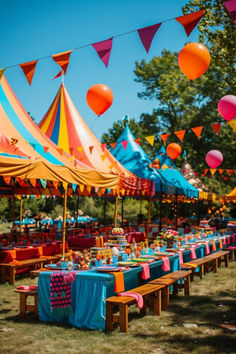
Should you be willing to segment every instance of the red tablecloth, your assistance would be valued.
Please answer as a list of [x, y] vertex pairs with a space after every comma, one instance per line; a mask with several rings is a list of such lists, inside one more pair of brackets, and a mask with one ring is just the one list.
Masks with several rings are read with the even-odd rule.
[[135, 238], [135, 242], [139, 243], [140, 242], [144, 241], [146, 238], [146, 234], [143, 232], [131, 232], [127, 234], [126, 233], [126, 238], [128, 243], [132, 243], [133, 238]]
[[[74, 247], [82, 249], [84, 249], [96, 246], [96, 237], [81, 237], [71, 236], [73, 237], [69, 237], [68, 240], [69, 247]], [[103, 236], [104, 242], [107, 242], [108, 238], [107, 236]]]

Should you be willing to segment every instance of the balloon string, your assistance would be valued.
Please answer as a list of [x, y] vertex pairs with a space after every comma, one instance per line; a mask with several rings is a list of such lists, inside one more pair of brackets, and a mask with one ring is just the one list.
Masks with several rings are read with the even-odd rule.
[[96, 119], [100, 116], [96, 116], [98, 117], [95, 117], [91, 125], [90, 130], [92, 130], [94, 126], [96, 121], [98, 120]]

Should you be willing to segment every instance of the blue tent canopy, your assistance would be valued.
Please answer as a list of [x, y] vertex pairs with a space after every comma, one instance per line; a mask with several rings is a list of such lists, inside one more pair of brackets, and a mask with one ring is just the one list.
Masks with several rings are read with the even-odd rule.
[[169, 157], [166, 152], [166, 150], [164, 146], [162, 146], [159, 150], [154, 160], [159, 159], [160, 163], [160, 166], [166, 165], [168, 167], [165, 169], [160, 168], [159, 172], [168, 182], [176, 186], [178, 195], [179, 194], [183, 194], [188, 197], [194, 197], [198, 198], [199, 192], [198, 194], [198, 189], [193, 186], [190, 184], [188, 182], [177, 168], [173, 162]]
[[[159, 191], [161, 190], [164, 192], [175, 193], [175, 189], [172, 184], [169, 185], [164, 176], [161, 176], [157, 170], [150, 167], [151, 161], [141, 146], [134, 141], [135, 138], [132, 133], [128, 125], [127, 124], [117, 141], [115, 149], [111, 148], [111, 152], [122, 165], [127, 169], [138, 177], [153, 180], [155, 185], [155, 191]], [[124, 149], [120, 141], [128, 141], [127, 147], [128, 148]]]

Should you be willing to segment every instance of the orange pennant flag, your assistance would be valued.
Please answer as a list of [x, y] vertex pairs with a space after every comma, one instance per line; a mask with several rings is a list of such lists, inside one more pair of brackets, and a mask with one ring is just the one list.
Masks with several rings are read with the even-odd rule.
[[36, 187], [36, 178], [30, 178], [30, 182], [33, 187]]
[[184, 28], [185, 32], [186, 32], [187, 36], [189, 36], [198, 23], [202, 17], [204, 13], [204, 10], [200, 10], [196, 12], [195, 12], [185, 15], [175, 18]]
[[113, 143], [109, 143], [110, 146], [114, 149], [115, 149], [117, 143], [115, 142]]
[[91, 153], [92, 155], [92, 152], [94, 148], [94, 146], [89, 146], [90, 155]]
[[45, 155], [49, 149], [50, 148], [45, 146], [44, 147], [43, 146], [44, 150]]
[[9, 185], [11, 180], [11, 176], [3, 176], [4, 182], [8, 185]]
[[211, 124], [212, 128], [214, 129], [218, 136], [219, 132], [220, 134], [221, 123], [220, 122], [218, 123]]
[[171, 133], [166, 133], [168, 134], [164, 134], [160, 135], [160, 137], [162, 140], [165, 146], [165, 143], [168, 138], [170, 134]]
[[73, 147], [70, 147], [69, 150], [70, 151], [70, 155], [73, 155]]
[[231, 176], [233, 172], [233, 170], [230, 170], [228, 169], [226, 170], [229, 176]]
[[79, 146], [81, 147], [77, 147], [77, 150], [81, 153], [83, 151], [83, 147]]
[[135, 142], [139, 145], [141, 145], [140, 141], [141, 139], [142, 138], [137, 138], [133, 140], [135, 141], [133, 142]]
[[216, 171], [216, 169], [210, 169], [211, 175], [214, 175]]
[[204, 169], [204, 174], [206, 175], [208, 171], [208, 169]]
[[70, 51], [68, 51], [60, 53], [53, 55], [52, 56], [53, 60], [59, 65], [60, 65], [65, 75], [67, 70], [67, 68], [70, 60], [70, 56], [72, 51], [71, 49]]
[[200, 126], [192, 128], [191, 129], [198, 138], [199, 139], [200, 139], [203, 127], [204, 126]]
[[155, 137], [155, 135], [151, 135], [153, 136], [149, 136], [145, 137], [145, 138], [151, 146], [153, 146]]
[[184, 137], [186, 132], [186, 130], [182, 130], [174, 132], [177, 137], [178, 137], [181, 142], [183, 142]]
[[54, 188], [57, 189], [59, 184], [59, 181], [52, 181]]
[[58, 151], [60, 155], [63, 155], [63, 149], [61, 148], [57, 148], [57, 152]]
[[90, 192], [91, 194], [91, 186], [86, 186], [86, 188], [89, 194]]
[[58, 74], [53, 77], [52, 79], [55, 79], [63, 75], [63, 70], [60, 70]]
[[31, 85], [32, 79], [34, 75], [35, 70], [37, 62], [38, 62], [38, 60], [34, 60], [36, 61], [33, 61], [25, 63], [19, 65], [24, 73], [29, 84], [30, 85]]
[[224, 171], [224, 169], [220, 169], [218, 170], [220, 175], [222, 175], [222, 174]]

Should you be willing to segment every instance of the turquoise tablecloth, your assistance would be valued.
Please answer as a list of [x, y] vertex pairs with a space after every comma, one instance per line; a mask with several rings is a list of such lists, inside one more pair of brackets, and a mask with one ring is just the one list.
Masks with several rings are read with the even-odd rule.
[[[114, 295], [114, 275], [101, 273], [91, 270], [92, 271], [77, 272], [75, 282], [72, 283], [71, 292], [71, 297], [73, 314], [68, 316], [68, 318], [54, 318], [51, 313], [50, 292], [50, 276], [51, 272], [41, 272], [39, 276], [38, 285], [38, 301], [39, 319], [46, 322], [53, 321], [66, 323], [81, 328], [96, 329], [101, 330], [105, 330], [105, 318], [106, 308], [105, 310], [106, 297]], [[145, 282], [141, 279], [142, 267], [136, 267], [124, 272], [125, 291], [129, 290], [140, 285]], [[150, 277], [149, 281], [168, 273], [161, 270], [163, 262], [161, 259], [155, 262], [150, 264]], [[173, 255], [170, 259], [171, 272], [180, 269], [179, 259], [177, 255]]]

